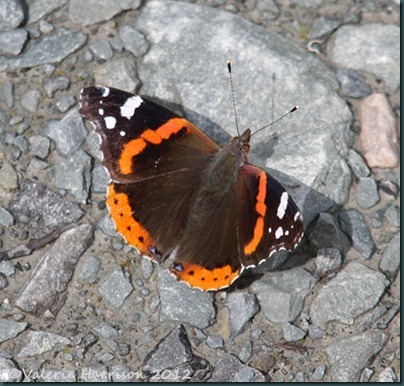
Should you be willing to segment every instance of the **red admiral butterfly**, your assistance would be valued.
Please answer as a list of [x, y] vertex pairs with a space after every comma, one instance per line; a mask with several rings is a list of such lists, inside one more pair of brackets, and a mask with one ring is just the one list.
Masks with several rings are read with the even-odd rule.
[[98, 86], [82, 89], [80, 114], [93, 123], [102, 140], [101, 147], [104, 158], [103, 162], [109, 171], [112, 181], [108, 186], [107, 205], [118, 232], [141, 254], [159, 263], [170, 254], [176, 255], [169, 270], [180, 280], [203, 290], [217, 290], [230, 286], [244, 269], [256, 266], [281, 249], [294, 250], [303, 236], [303, 225], [302, 216], [294, 201], [280, 184], [262, 169], [248, 162], [249, 142], [251, 133], [250, 128], [223, 147], [185, 119], [146, 98], [112, 88]]

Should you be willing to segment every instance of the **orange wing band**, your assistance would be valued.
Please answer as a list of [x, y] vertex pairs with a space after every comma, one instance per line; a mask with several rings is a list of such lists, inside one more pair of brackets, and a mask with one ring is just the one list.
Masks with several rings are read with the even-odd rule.
[[240, 275], [240, 268], [233, 272], [231, 267], [228, 265], [210, 270], [202, 267], [196, 264], [180, 263], [184, 267], [183, 271], [179, 271], [171, 267], [170, 271], [176, 276], [179, 281], [183, 281], [189, 284], [191, 287], [198, 288], [205, 291], [216, 290], [227, 287]]
[[148, 232], [136, 219], [129, 202], [128, 197], [125, 193], [117, 192], [115, 191], [113, 182], [108, 186], [107, 199], [107, 203], [111, 217], [115, 223], [116, 229], [125, 239], [128, 244], [138, 249], [141, 254], [151, 256], [149, 248], [154, 246], [154, 241]]
[[188, 131], [189, 122], [182, 118], [173, 118], [155, 130], [147, 129], [141, 134], [139, 138], [130, 141], [124, 145], [122, 151], [119, 162], [120, 171], [124, 174], [128, 174], [132, 173], [133, 163], [133, 158], [144, 151], [148, 144], [157, 145], [163, 141], [169, 139], [171, 135], [177, 133], [185, 127]]
[[267, 180], [266, 173], [262, 170], [259, 176], [259, 181], [258, 192], [256, 197], [256, 201], [255, 209], [259, 216], [255, 224], [253, 238], [248, 244], [244, 246], [244, 251], [247, 256], [255, 252], [259, 243], [264, 235], [264, 220], [266, 213], [267, 207], [265, 201], [267, 190]]

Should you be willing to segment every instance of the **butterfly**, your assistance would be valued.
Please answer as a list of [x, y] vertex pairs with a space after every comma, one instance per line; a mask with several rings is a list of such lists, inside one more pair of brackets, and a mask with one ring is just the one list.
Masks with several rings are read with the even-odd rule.
[[93, 123], [96, 131], [101, 137], [101, 149], [103, 156], [103, 163], [108, 170], [111, 178], [107, 191], [107, 205], [117, 230], [131, 246], [135, 247], [141, 255], [160, 263], [172, 254], [174, 260], [169, 269], [177, 279], [201, 290], [218, 290], [230, 286], [245, 269], [254, 267], [267, 259], [275, 252], [283, 249], [293, 251], [303, 237], [303, 220], [300, 210], [283, 186], [262, 169], [248, 162], [251, 133], [250, 129], [232, 139], [226, 146], [221, 146], [193, 124], [166, 108], [145, 97], [109, 87], [95, 86], [82, 89], [80, 100], [80, 112], [83, 117]]

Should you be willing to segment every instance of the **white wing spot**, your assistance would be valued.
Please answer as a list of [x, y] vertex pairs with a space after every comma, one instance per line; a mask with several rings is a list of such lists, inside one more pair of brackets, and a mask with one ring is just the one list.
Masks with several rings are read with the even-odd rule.
[[109, 95], [110, 91], [111, 90], [107, 87], [101, 86], [97, 86], [97, 89], [101, 91], [102, 95], [102, 97], [107, 97]]
[[120, 131], [120, 134], [122, 137], [126, 135], [126, 132], [124, 131]]
[[113, 116], [109, 116], [104, 118], [106, 127], [108, 129], [114, 129], [116, 124], [116, 118], [112, 117]]
[[285, 231], [285, 236], [288, 236], [289, 234], [289, 230]]
[[141, 97], [137, 96], [133, 96], [128, 98], [124, 104], [120, 108], [122, 118], [123, 117], [127, 117], [125, 118], [129, 119], [134, 115], [136, 108], [137, 108], [141, 105], [143, 101]]
[[272, 229], [271, 226], [268, 230], [269, 233], [272, 233]]
[[284, 234], [283, 229], [282, 227], [278, 227], [278, 228], [275, 233], [276, 240], [277, 239], [279, 239]]
[[105, 109], [101, 108], [98, 110], [99, 114], [99, 115], [103, 116], [104, 114], [104, 110]]
[[282, 220], [285, 214], [288, 203], [289, 197], [287, 192], [286, 191], [282, 193], [280, 201], [277, 212], [277, 217]]
[[296, 213], [294, 217], [294, 220], [295, 222], [299, 219], [301, 215], [299, 211], [297, 212]]

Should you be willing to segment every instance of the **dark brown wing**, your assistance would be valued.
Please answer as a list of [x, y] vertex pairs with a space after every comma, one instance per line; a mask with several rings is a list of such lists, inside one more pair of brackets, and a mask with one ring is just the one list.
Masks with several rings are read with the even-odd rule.
[[140, 253], [158, 261], [171, 252], [183, 232], [191, 203], [199, 187], [201, 174], [220, 147], [209, 137], [186, 120], [145, 98], [112, 88], [100, 87], [90, 87], [82, 90], [80, 114], [93, 123], [102, 140], [101, 149], [104, 156], [103, 162], [110, 174], [113, 181], [108, 188], [107, 204], [117, 229], [129, 244], [137, 248]]

